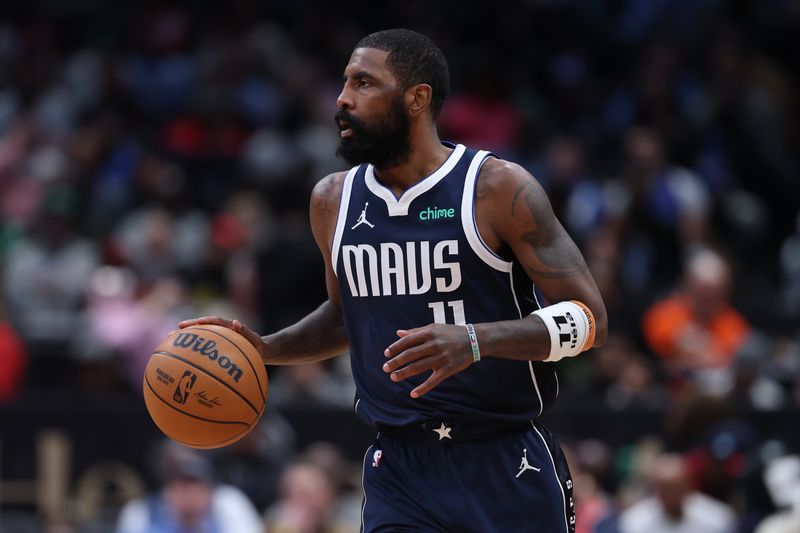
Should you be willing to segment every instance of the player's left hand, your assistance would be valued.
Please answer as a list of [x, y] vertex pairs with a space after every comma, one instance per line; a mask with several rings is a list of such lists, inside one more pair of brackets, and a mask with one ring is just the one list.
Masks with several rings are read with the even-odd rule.
[[447, 378], [469, 367], [473, 362], [468, 333], [462, 325], [430, 324], [422, 327], [406, 330], [398, 330], [397, 335], [401, 338], [389, 346], [384, 353], [389, 360], [383, 365], [383, 369], [395, 383], [430, 370], [432, 374], [421, 384], [410, 392], [411, 398], [418, 398], [430, 391]]

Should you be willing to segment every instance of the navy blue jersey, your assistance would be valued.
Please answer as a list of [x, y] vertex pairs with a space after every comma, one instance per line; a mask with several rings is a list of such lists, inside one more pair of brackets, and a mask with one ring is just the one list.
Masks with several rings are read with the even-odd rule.
[[538, 308], [531, 281], [516, 261], [506, 261], [487, 247], [478, 233], [474, 215], [475, 181], [482, 165], [490, 153], [457, 146], [440, 168], [411, 187], [398, 198], [378, 180], [371, 165], [361, 165], [350, 170], [344, 181], [341, 202], [332, 248], [332, 263], [338, 279], [345, 325], [349, 339], [352, 370], [357, 392], [355, 410], [362, 419], [376, 426], [398, 426], [433, 420], [532, 420], [554, 401], [559, 386], [552, 364], [488, 357], [449, 378], [419, 399], [410, 398], [409, 392], [427, 378], [428, 373], [396, 383], [382, 370], [385, 349], [398, 339], [395, 331], [422, 326], [433, 322], [457, 324], [489, 322], [522, 318]]

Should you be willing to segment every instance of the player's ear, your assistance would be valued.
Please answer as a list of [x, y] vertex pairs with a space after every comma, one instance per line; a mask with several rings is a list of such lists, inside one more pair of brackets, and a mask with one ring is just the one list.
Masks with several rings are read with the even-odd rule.
[[427, 84], [417, 84], [408, 88], [405, 93], [405, 100], [409, 115], [413, 117], [421, 114], [430, 108], [432, 97], [432, 87]]

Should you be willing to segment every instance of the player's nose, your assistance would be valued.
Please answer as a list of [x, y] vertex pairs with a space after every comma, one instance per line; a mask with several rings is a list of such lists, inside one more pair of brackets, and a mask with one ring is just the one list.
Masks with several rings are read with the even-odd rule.
[[342, 90], [336, 101], [338, 109], [351, 109], [353, 106], [352, 96], [346, 85], [345, 85]]

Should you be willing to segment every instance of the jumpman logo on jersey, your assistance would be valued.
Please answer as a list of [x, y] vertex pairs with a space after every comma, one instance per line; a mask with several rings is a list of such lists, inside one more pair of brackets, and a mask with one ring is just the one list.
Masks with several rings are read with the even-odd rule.
[[374, 224], [370, 223], [366, 218], [366, 212], [368, 205], [366, 201], [365, 206], [357, 220], [356, 224], [350, 229], [352, 230], [362, 224], [367, 224], [370, 228], [374, 228]]
[[520, 466], [520, 470], [515, 477], [518, 478], [522, 475], [521, 474], [527, 470], [533, 470], [539, 473], [541, 469], [530, 465], [527, 458], [527, 449], [523, 449], [523, 455]]

